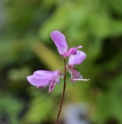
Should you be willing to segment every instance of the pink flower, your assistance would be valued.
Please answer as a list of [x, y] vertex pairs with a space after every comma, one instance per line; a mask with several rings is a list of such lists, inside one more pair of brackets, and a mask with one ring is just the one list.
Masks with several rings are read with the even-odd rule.
[[56, 83], [60, 83], [60, 77], [62, 77], [61, 73], [59, 72], [61, 71], [56, 70], [58, 71], [52, 71], [38, 70], [40, 71], [36, 71], [32, 74], [34, 75], [27, 76], [27, 79], [30, 83], [31, 84], [34, 86], [36, 86], [38, 88], [43, 87], [47, 87], [49, 84], [49, 91], [47, 92], [52, 92], [52, 91], [54, 88], [56, 84]]
[[77, 54], [75, 55], [71, 55], [69, 58], [68, 67], [67, 67], [69, 72], [71, 76], [71, 82], [73, 82], [73, 83], [78, 80], [81, 81], [87, 81], [90, 79], [83, 79], [83, 78], [80, 73], [76, 70], [75, 70], [74, 66], [77, 65], [81, 64], [85, 59], [86, 58], [86, 54], [84, 52], [77, 50]]
[[57, 31], [53, 31], [53, 33], [52, 31], [50, 35], [56, 46], [61, 56], [63, 56], [65, 59], [67, 56], [74, 55], [77, 53], [77, 49], [79, 48], [83, 48], [81, 47], [83, 46], [73, 47], [68, 50], [68, 47], [65, 37], [61, 32]]
[[[65, 37], [61, 32], [57, 31], [53, 31], [50, 35], [51, 35], [51, 37], [55, 44], [61, 56], [63, 56], [65, 58], [69, 56], [69, 60], [67, 68], [71, 76], [71, 82], [73, 82], [73, 83], [78, 80], [83, 81], [87, 81], [90, 79], [83, 79], [80, 73], [74, 68], [76, 64], [77, 65], [81, 64], [85, 59], [86, 57], [86, 54], [83, 52], [76, 49], [82, 48], [82, 46], [74, 47], [73, 47], [69, 49], [68, 48], [68, 47]], [[37, 87], [38, 88], [45, 87], [49, 86], [49, 92], [53, 92], [52, 91], [54, 88], [56, 84], [56, 83], [60, 83], [60, 78], [64, 78], [65, 73], [63, 74], [58, 70], [54, 71], [38, 70], [40, 71], [36, 71], [32, 74], [34, 75], [27, 76], [27, 79], [32, 85]], [[66, 66], [65, 64], [64, 66]], [[65, 78], [64, 80], [66, 80]]]

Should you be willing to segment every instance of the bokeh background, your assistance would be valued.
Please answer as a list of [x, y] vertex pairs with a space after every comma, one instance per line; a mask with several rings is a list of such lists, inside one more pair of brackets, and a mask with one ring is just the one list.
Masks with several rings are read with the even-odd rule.
[[29, 84], [26, 79], [27, 75], [31, 75], [34, 71], [43, 69], [46, 70], [56, 70], [58, 69], [63, 70], [62, 58], [60, 56], [53, 42], [50, 37], [50, 32], [57, 30], [61, 31], [66, 37], [69, 47], [81, 45], [83, 46], [82, 50], [87, 54], [86, 60], [76, 68], [82, 74], [84, 78], [89, 78], [90, 82], [77, 82], [74, 86], [68, 81], [63, 109], [59, 123], [63, 124], [64, 118], [64, 110], [71, 104], [83, 103], [87, 104], [87, 118], [91, 124], [122, 124], [122, 0], [0, 0], [0, 124], [54, 124], [60, 102], [63, 86], [63, 82], [56, 86], [52, 93], [48, 93], [48, 88], [42, 89], [38, 89]]

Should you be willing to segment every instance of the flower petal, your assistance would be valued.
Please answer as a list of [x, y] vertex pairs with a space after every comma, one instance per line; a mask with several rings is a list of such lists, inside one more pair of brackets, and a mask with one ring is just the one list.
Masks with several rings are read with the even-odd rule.
[[38, 70], [40, 71], [35, 71], [33, 74], [34, 78], [39, 79], [44, 79], [48, 77], [53, 77], [54, 75], [58, 75], [59, 73], [58, 69], [57, 71], [50, 71], [42, 70]]
[[54, 80], [53, 79], [50, 83], [48, 94], [50, 91], [51, 93], [54, 88], [56, 84], [56, 81]]
[[82, 79], [82, 77], [80, 73], [76, 70], [73, 68], [69, 68], [68, 70], [71, 76], [71, 80], [78, 79]]
[[60, 80], [61, 76], [59, 75], [55, 75], [50, 81], [49, 91], [47, 92], [52, 92], [52, 91], [54, 88], [56, 84], [56, 83], [60, 83]]
[[84, 52], [77, 50], [77, 54], [75, 55], [71, 55], [69, 59], [68, 65], [78, 65], [82, 63], [85, 59], [86, 58], [86, 54]]
[[72, 79], [75, 81], [89, 81], [91, 79]]
[[89, 81], [91, 79], [83, 79], [83, 78], [80, 73], [76, 70], [75, 70], [73, 66], [68, 65], [68, 70], [71, 76], [71, 79], [70, 79], [72, 83], [75, 83], [75, 81]]
[[83, 48], [82, 47], [82, 46], [78, 46], [77, 49]]
[[60, 54], [64, 54], [66, 51], [67, 53], [68, 47], [65, 37], [61, 32], [57, 31], [53, 31], [53, 33], [52, 31], [50, 35], [56, 46]]
[[64, 57], [66, 57], [72, 55], [76, 55], [77, 53], [77, 48], [71, 48], [65, 53], [61, 55]]
[[52, 79], [50, 77], [43, 79], [38, 79], [34, 78], [34, 76], [32, 74], [31, 76], [27, 76], [27, 79], [30, 83], [31, 84], [34, 86], [41, 87], [47, 87], [45, 86], [49, 85], [49, 81]]

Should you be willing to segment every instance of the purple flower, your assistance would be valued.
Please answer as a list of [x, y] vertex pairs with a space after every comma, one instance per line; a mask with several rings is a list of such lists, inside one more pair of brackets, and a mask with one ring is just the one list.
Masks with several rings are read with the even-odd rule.
[[77, 50], [77, 54], [75, 55], [71, 55], [69, 58], [68, 67], [67, 67], [69, 72], [71, 76], [71, 82], [73, 82], [73, 83], [78, 80], [81, 81], [87, 81], [90, 79], [83, 79], [83, 78], [80, 73], [76, 70], [75, 70], [74, 66], [77, 65], [81, 64], [85, 59], [86, 58], [86, 54], [84, 52]]
[[53, 33], [52, 31], [50, 35], [56, 46], [61, 56], [65, 57], [64, 58], [71, 55], [75, 55], [77, 53], [77, 49], [80, 48], [82, 48], [82, 46], [75, 47], [71, 48], [68, 50], [68, 47], [65, 37], [61, 32], [57, 31], [53, 31]]
[[[68, 48], [68, 47], [65, 37], [61, 32], [57, 31], [53, 31], [50, 35], [51, 35], [51, 37], [55, 44], [61, 56], [63, 56], [65, 58], [69, 56], [69, 60], [67, 68], [71, 76], [71, 82], [73, 82], [73, 83], [78, 80], [83, 81], [87, 81], [90, 79], [83, 79], [80, 73], [74, 68], [76, 64], [77, 65], [81, 64], [85, 59], [86, 57], [86, 54], [83, 52], [76, 49], [82, 48], [82, 46], [74, 47], [73, 47], [69, 49]], [[40, 71], [36, 71], [32, 74], [34, 75], [27, 76], [27, 79], [32, 85], [38, 87], [36, 88], [41, 88], [49, 86], [49, 92], [53, 92], [52, 91], [54, 88], [56, 84], [56, 83], [60, 83], [60, 78], [64, 78], [65, 73], [63, 74], [58, 70], [54, 71], [38, 70]], [[66, 66], [65, 64], [64, 66]], [[64, 80], [66, 80], [65, 78]]]
[[38, 70], [40, 71], [36, 71], [32, 74], [34, 75], [27, 76], [27, 79], [30, 83], [31, 84], [34, 86], [36, 86], [38, 88], [43, 87], [47, 87], [49, 84], [49, 91], [47, 92], [51, 92], [54, 88], [56, 84], [56, 83], [60, 83], [60, 77], [62, 77], [61, 73], [59, 72], [61, 71], [56, 70], [58, 71], [52, 71]]

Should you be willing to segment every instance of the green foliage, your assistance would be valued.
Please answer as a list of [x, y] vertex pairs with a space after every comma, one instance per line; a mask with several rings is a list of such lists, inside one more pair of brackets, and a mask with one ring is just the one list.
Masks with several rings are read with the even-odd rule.
[[[19, 115], [23, 107], [21, 106], [23, 105], [21, 101], [15, 98], [10, 95], [8, 95], [5, 93], [0, 93], [0, 120], [4, 118], [5, 118], [7, 123], [8, 122], [11, 124], [15, 124], [19, 123], [19, 119], [18, 121]], [[0, 121], [0, 123], [4, 123], [2, 122]]]
[[122, 102], [121, 93], [122, 82], [121, 84], [122, 76], [122, 74], [118, 75], [114, 80], [110, 80], [111, 84], [109, 87], [109, 90], [106, 92], [101, 94], [101, 92], [97, 97], [96, 103], [97, 105], [96, 109], [99, 109], [95, 112], [97, 113], [94, 113], [92, 118], [95, 119], [93, 120], [99, 122], [99, 124], [103, 124], [105, 123], [105, 119], [106, 120], [109, 118], [116, 118], [119, 122], [120, 124], [122, 123], [121, 114], [122, 111], [121, 106]]
[[[24, 122], [29, 123], [33, 122], [36, 123], [40, 123], [38, 122], [43, 121], [47, 119], [48, 116], [49, 118], [50, 114], [50, 113], [48, 112], [53, 111], [54, 105], [52, 99], [47, 96], [40, 96], [41, 94], [39, 95], [34, 97], [30, 103], [30, 109], [29, 109], [27, 114], [26, 114], [24, 118], [25, 118], [24, 121]], [[53, 112], [52, 114], [54, 114]]]

